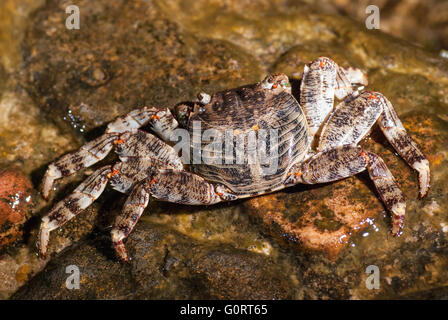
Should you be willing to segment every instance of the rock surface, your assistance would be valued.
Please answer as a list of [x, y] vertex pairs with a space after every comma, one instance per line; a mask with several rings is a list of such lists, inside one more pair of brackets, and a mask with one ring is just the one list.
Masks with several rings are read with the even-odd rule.
[[[126, 243], [133, 260], [129, 266], [117, 263], [110, 248], [109, 226], [125, 200], [110, 189], [91, 207], [51, 235], [50, 248], [53, 256], [45, 268], [30, 280], [48, 261], [36, 261], [33, 249], [37, 224], [32, 225], [29, 241], [0, 257], [0, 268], [8, 282], [0, 283], [2, 297], [8, 297], [19, 285], [26, 284], [11, 297], [16, 299], [99, 298], [133, 299], [178, 298], [350, 299], [401, 298], [420, 296], [445, 297], [448, 284], [447, 266], [448, 197], [445, 191], [447, 181], [448, 61], [435, 55], [340, 16], [329, 6], [324, 8], [296, 1], [228, 1], [225, 6], [219, 1], [132, 1], [80, 1], [81, 30], [65, 30], [65, 8], [68, 2], [51, 0], [34, 13], [22, 44], [22, 61], [17, 62], [15, 72], [0, 67], [0, 76], [5, 78], [0, 107], [10, 112], [1, 125], [0, 150], [9, 156], [1, 160], [4, 165], [21, 163], [37, 188], [47, 164], [68, 151], [78, 148], [83, 141], [98, 136], [106, 123], [118, 115], [142, 105], [171, 106], [180, 101], [194, 99], [197, 92], [218, 90], [261, 80], [265, 72], [285, 72], [297, 86], [304, 63], [321, 55], [332, 57], [341, 65], [358, 67], [367, 72], [371, 89], [383, 92], [395, 106], [406, 128], [428, 156], [432, 172], [432, 188], [427, 198], [418, 201], [416, 175], [395, 153], [376, 129], [362, 145], [382, 156], [407, 196], [407, 218], [404, 234], [399, 238], [390, 237], [388, 216], [367, 177], [363, 174], [335, 183], [310, 187], [299, 186], [258, 198], [215, 206], [195, 208], [152, 202]], [[67, 195], [91, 170], [59, 182], [54, 201], [37, 203], [32, 215], [44, 215], [55, 201]], [[380, 290], [369, 290], [366, 286], [366, 267], [374, 264], [380, 269]], [[80, 290], [68, 290], [65, 285], [69, 265], [76, 265], [81, 273]], [[278, 221], [290, 226], [287, 231], [277, 228]], [[18, 119], [25, 121], [26, 126], [17, 127]]]
[[71, 122], [72, 126], [81, 131], [90, 130], [106, 123], [118, 116], [139, 106], [150, 105], [162, 107], [171, 107], [184, 100], [189, 100], [197, 94], [197, 88], [201, 88], [205, 91], [214, 91], [256, 81], [262, 76], [261, 69], [244, 50], [228, 42], [197, 37], [192, 34], [182, 32], [177, 24], [160, 16], [152, 4], [142, 1], [131, 2], [123, 0], [93, 4], [88, 0], [77, 2], [83, 21], [83, 27], [78, 30], [68, 31], [65, 26], [65, 2], [50, 1], [44, 10], [39, 11], [34, 19], [41, 22], [28, 33], [24, 48], [28, 53], [26, 60], [25, 86], [30, 94], [46, 112], [51, 114], [54, 120], [65, 120]]
[[339, 0], [333, 2], [339, 11], [348, 15], [363, 23], [370, 14], [366, 14], [366, 8], [370, 5], [377, 5], [380, 15], [380, 29], [383, 31], [436, 51], [448, 48], [448, 4], [446, 1], [430, 0], [423, 1], [405, 0], [401, 1], [387, 0], [363, 0], [354, 2], [349, 0]]
[[9, 169], [0, 172], [0, 252], [8, 245], [18, 240], [23, 235], [23, 225], [30, 217], [30, 213], [29, 208], [32, 203], [32, 188], [31, 183], [28, 178], [16, 170]]
[[[170, 298], [205, 299], [231, 298], [238, 299], [279, 299], [292, 298], [295, 289], [286, 273], [281, 272], [280, 267], [258, 254], [223, 245], [218, 247], [195, 241], [161, 226], [146, 224], [140, 224], [127, 241], [133, 257], [132, 264], [121, 264], [114, 261], [112, 252], [104, 249], [111, 245], [108, 237], [99, 237], [86, 241], [70, 250], [62, 253], [48, 264], [44, 271], [35, 277], [29, 284], [14, 295], [15, 299], [162, 299]], [[80, 290], [69, 290], [65, 288], [66, 279], [70, 274], [65, 271], [68, 265], [78, 266], [80, 273]], [[46, 288], [43, 293], [40, 286], [46, 282]]]

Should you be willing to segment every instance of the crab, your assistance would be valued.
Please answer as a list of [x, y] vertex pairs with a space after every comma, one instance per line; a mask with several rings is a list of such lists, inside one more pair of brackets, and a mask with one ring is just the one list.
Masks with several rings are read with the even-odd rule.
[[[102, 160], [115, 147], [120, 161], [98, 168], [68, 196], [56, 204], [50, 212], [42, 218], [37, 245], [41, 256], [46, 256], [50, 232], [62, 226], [92, 204], [101, 194], [109, 182], [115, 190], [128, 195], [122, 211], [117, 217], [111, 231], [112, 243], [118, 257], [125, 262], [130, 260], [123, 242], [133, 229], [151, 199], [189, 205], [211, 205], [216, 203], [261, 195], [299, 184], [319, 184], [343, 179], [367, 170], [380, 198], [392, 216], [392, 235], [400, 235], [403, 229], [406, 205], [405, 198], [395, 179], [380, 156], [357, 145], [367, 135], [376, 122], [397, 153], [419, 174], [419, 195], [424, 198], [430, 187], [430, 164], [414, 140], [408, 135], [390, 101], [382, 93], [363, 90], [367, 83], [367, 76], [359, 69], [341, 67], [328, 57], [320, 57], [304, 66], [298, 102], [292, 94], [290, 81], [285, 74], [270, 74], [261, 82], [212, 94], [200, 93], [196, 101], [175, 105], [174, 117], [169, 108], [163, 109], [148, 106], [134, 110], [109, 123], [104, 134], [73, 152], [65, 155], [49, 165], [42, 182], [42, 196], [47, 199], [56, 179], [70, 175]], [[222, 134], [229, 130], [236, 134], [230, 140], [232, 146], [240, 147], [245, 140], [238, 140], [238, 136], [262, 130], [278, 130], [277, 142], [267, 144], [269, 149], [277, 148], [278, 152], [269, 159], [278, 165], [268, 173], [259, 159], [248, 163], [247, 159], [238, 164], [209, 161], [205, 163], [186, 164], [173, 147], [173, 135], [179, 127], [194, 135], [194, 122], [202, 124], [199, 134], [210, 128]], [[208, 160], [215, 160], [220, 154], [206, 153], [205, 143], [189, 143], [188, 148], [192, 153], [207, 154]], [[141, 127], [147, 127], [152, 131], [143, 131]], [[335, 107], [335, 97], [339, 102]]]

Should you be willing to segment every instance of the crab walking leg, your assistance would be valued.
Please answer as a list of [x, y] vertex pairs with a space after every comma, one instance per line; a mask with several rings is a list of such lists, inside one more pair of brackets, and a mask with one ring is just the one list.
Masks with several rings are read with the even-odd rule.
[[42, 194], [45, 199], [48, 199], [49, 194], [53, 187], [55, 180], [72, 174], [84, 168], [91, 166], [104, 158], [110, 151], [113, 147], [113, 143], [119, 136], [119, 134], [113, 133], [107, 133], [84, 145], [78, 150], [74, 152], [68, 153], [49, 165], [44, 177], [42, 185]]
[[120, 134], [130, 130], [139, 128], [150, 122], [151, 126], [155, 132], [165, 139], [168, 139], [178, 124], [171, 114], [170, 109], [162, 110], [150, 107], [143, 108], [134, 110], [110, 123], [107, 128], [106, 133], [94, 140], [84, 145], [78, 150], [67, 154], [49, 165], [44, 177], [42, 185], [42, 195], [47, 200], [55, 180], [72, 174], [80, 170], [90, 166], [104, 159], [114, 146], [114, 142], [119, 141]]
[[393, 176], [382, 159], [377, 155], [370, 152], [366, 152], [366, 156], [368, 160], [367, 168], [370, 176], [382, 200], [386, 207], [392, 214], [392, 234], [396, 236], [401, 234], [403, 228], [406, 208], [406, 202], [405, 197], [395, 180]]
[[348, 144], [356, 144], [367, 135], [383, 111], [382, 101], [369, 92], [365, 91], [358, 96], [352, 99], [347, 99], [340, 103], [330, 115], [322, 128], [317, 151], [322, 151], [326, 149]]
[[285, 183], [287, 185], [291, 185], [299, 183], [310, 184], [324, 183], [343, 179], [359, 173], [367, 169], [372, 180], [383, 202], [388, 210], [392, 213], [393, 219], [393, 224], [392, 231], [393, 235], [399, 235], [402, 229], [403, 225], [406, 205], [405, 198], [394, 178], [384, 162], [380, 157], [373, 153], [364, 151], [360, 146], [352, 145], [344, 145], [317, 153], [305, 162], [292, 168], [290, 174]]
[[340, 103], [330, 115], [324, 125], [321, 133], [317, 150], [320, 151], [346, 144], [356, 144], [367, 135], [373, 125], [378, 123], [385, 136], [394, 148], [409, 165], [419, 172], [419, 182], [420, 198], [427, 194], [430, 183], [430, 175], [429, 162], [420, 150], [417, 144], [407, 133], [391, 104], [384, 95], [378, 92], [363, 91], [359, 96], [353, 98], [349, 98]]
[[309, 126], [309, 132], [310, 136], [314, 136], [318, 131], [322, 124], [333, 109], [335, 96], [341, 100], [353, 93], [352, 83], [367, 83], [367, 77], [358, 69], [352, 68], [348, 69], [350, 78], [347, 76], [343, 68], [341, 68], [331, 59], [324, 57], [320, 57], [308, 65], [305, 65], [300, 91], [300, 103], [305, 112]]
[[176, 121], [168, 108], [164, 109], [159, 109], [152, 107], [145, 107], [140, 109], [136, 109], [125, 115], [118, 118], [107, 126], [107, 132], [124, 132], [133, 129], [137, 129], [149, 123], [152, 130], [160, 136], [165, 141], [169, 141], [173, 132], [178, 126], [178, 122]]
[[237, 197], [224, 187], [220, 185], [215, 185], [206, 181], [205, 179], [195, 174], [185, 171], [178, 171], [170, 169], [165, 169], [157, 172], [152, 177], [148, 179], [147, 187], [151, 196], [157, 199], [174, 203], [193, 205], [205, 205], [214, 204], [223, 201], [228, 201], [235, 200]]
[[149, 193], [144, 182], [134, 187], [134, 188], [129, 195], [123, 207], [122, 213], [117, 216], [111, 233], [113, 245], [118, 256], [122, 261], [129, 262], [129, 258], [125, 247], [123, 241], [130, 233], [136, 224], [149, 202]]
[[189, 172], [169, 169], [162, 169], [151, 177], [138, 184], [131, 192], [124, 206], [122, 213], [117, 218], [111, 233], [114, 247], [119, 258], [124, 261], [128, 262], [129, 258], [124, 245], [123, 241], [130, 233], [148, 204], [150, 196], [159, 200], [175, 203], [194, 205], [203, 205], [214, 204], [223, 201], [228, 201], [235, 200], [237, 197], [231, 193], [223, 186], [210, 184], [206, 180], [199, 176]]
[[378, 122], [381, 129], [387, 139], [404, 160], [414, 169], [419, 173], [419, 193], [421, 199], [427, 194], [430, 187], [430, 173], [429, 162], [419, 148], [417, 144], [407, 133], [390, 101], [380, 93], [376, 92], [373, 94], [383, 101], [383, 112], [382, 112]]
[[300, 89], [300, 104], [304, 109], [309, 127], [309, 135], [314, 136], [327, 116], [333, 108], [336, 83], [337, 65], [329, 59], [321, 57], [317, 59], [310, 64], [305, 66]]
[[48, 214], [42, 218], [38, 239], [38, 247], [41, 257], [46, 255], [49, 239], [49, 235], [51, 231], [62, 226], [89, 206], [100, 196], [106, 186], [112, 172], [112, 166], [108, 165], [97, 170], [91, 175], [74, 190], [72, 194], [56, 204]]

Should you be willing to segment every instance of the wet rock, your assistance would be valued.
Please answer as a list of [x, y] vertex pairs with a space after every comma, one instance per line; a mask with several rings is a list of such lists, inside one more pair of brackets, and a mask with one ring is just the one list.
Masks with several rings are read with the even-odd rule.
[[65, 26], [65, 2], [49, 1], [43, 9], [39, 10], [35, 18], [36, 24], [27, 35], [25, 54], [24, 86], [41, 108], [64, 128], [68, 121], [75, 129], [83, 132], [102, 125], [118, 116], [138, 107], [149, 105], [160, 107], [171, 107], [182, 101], [194, 99], [201, 90], [207, 92], [241, 85], [248, 82], [258, 81], [262, 75], [261, 70], [247, 51], [226, 41], [204, 39], [183, 31], [177, 24], [168, 20], [148, 2], [142, 1], [133, 2], [121, 1], [93, 3], [87, 0], [78, 2], [82, 23], [79, 30], [67, 30]]
[[399, 297], [399, 299], [401, 299], [406, 300], [404, 299], [413, 300], [448, 300], [448, 287], [442, 287], [438, 288], [422, 291], [417, 292]]
[[0, 3], [0, 65], [10, 72], [14, 72], [22, 62], [21, 43], [24, 37], [24, 32], [28, 24], [28, 18], [31, 13], [42, 5], [44, 1], [42, 0], [26, 0], [22, 1], [10, 0], [5, 0]]
[[327, 26], [324, 16], [329, 13], [336, 13], [335, 7], [330, 5], [322, 6], [315, 6], [304, 1], [261, 0], [256, 2], [247, 0], [224, 3], [218, 0], [208, 1], [196, 1], [192, 4], [189, 0], [171, 1], [157, 1], [157, 4], [167, 17], [197, 35], [208, 38], [228, 40], [244, 48], [258, 59], [261, 64], [267, 68], [283, 53], [294, 45], [318, 38], [324, 41], [330, 41], [337, 38], [339, 34]]
[[47, 261], [38, 258], [35, 251], [25, 245], [17, 246], [7, 249], [7, 252], [0, 254], [0, 299], [6, 299], [8, 298], [37, 273], [43, 269]]
[[[7, 74], [5, 79], [0, 79], [0, 118], [0, 164], [3, 168], [12, 166], [17, 167], [32, 180], [32, 175], [53, 158], [72, 149], [72, 148], [80, 145], [80, 141], [79, 137], [62, 134], [55, 125], [44, 118], [39, 109], [34, 103], [30, 97], [20, 86], [17, 80], [14, 76]], [[37, 185], [36, 181], [32, 181]]]
[[7, 246], [20, 239], [23, 233], [23, 225], [31, 215], [29, 210], [32, 203], [32, 188], [31, 183], [27, 177], [15, 170], [4, 170], [0, 172], [0, 252]]
[[448, 31], [446, 27], [448, 14], [448, 4], [443, 1], [432, 0], [426, 1], [418, 1], [408, 0], [397, 2], [390, 0], [364, 0], [355, 2], [347, 0], [334, 1], [334, 4], [339, 10], [363, 23], [367, 19], [366, 8], [370, 5], [374, 5], [378, 6], [380, 14], [380, 27], [382, 31], [389, 33], [393, 35], [424, 46], [430, 49], [439, 50], [448, 47]]
[[[127, 245], [133, 258], [131, 265], [120, 263], [115, 260], [109, 246], [109, 239], [101, 236], [81, 242], [60, 254], [50, 262], [42, 273], [35, 277], [11, 298], [16, 299], [135, 299], [214, 299], [218, 298], [235, 299], [275, 299], [292, 297], [294, 291], [288, 276], [277, 270], [275, 273], [271, 262], [259, 255], [227, 246], [211, 246], [187, 238], [176, 232], [170, 231], [163, 227], [140, 224], [128, 239]], [[76, 266], [80, 272], [80, 289], [68, 290], [65, 284], [71, 273], [66, 272], [67, 266]], [[43, 284], [46, 289], [42, 292]]]
[[[207, 289], [211, 297], [222, 299], [285, 299], [292, 298], [291, 292], [290, 279], [283, 274], [278, 269], [278, 273], [274, 273], [272, 267], [267, 260], [255, 254], [245, 251], [227, 250], [227, 252], [222, 250], [213, 250], [191, 263], [191, 270], [200, 285]], [[272, 270], [271, 272], [265, 272], [268, 270]]]
[[[14, 298], [275, 298], [318, 299], [399, 298], [448, 286], [447, 261], [448, 201], [446, 192], [448, 63], [436, 55], [376, 31], [367, 31], [363, 25], [335, 14], [330, 8], [289, 1], [197, 1], [165, 2], [85, 1], [79, 3], [82, 17], [80, 30], [65, 30], [65, 2], [49, 1], [34, 17], [23, 44], [25, 65], [16, 79], [10, 80], [0, 106], [9, 111], [6, 123], [27, 123], [19, 128], [9, 125], [0, 128], [9, 135], [0, 144], [0, 150], [9, 156], [2, 163], [23, 163], [27, 174], [35, 173], [37, 185], [46, 164], [93, 136], [74, 134], [70, 127], [85, 131], [101, 126], [117, 115], [144, 104], [170, 106], [203, 90], [210, 92], [259, 80], [264, 70], [287, 73], [298, 84], [304, 63], [321, 55], [328, 55], [342, 65], [359, 67], [369, 75], [369, 89], [381, 91], [391, 100], [406, 128], [428, 157], [432, 172], [432, 188], [427, 198], [419, 201], [416, 175], [395, 153], [377, 129], [361, 144], [384, 159], [407, 197], [407, 215], [404, 233], [400, 238], [391, 238], [389, 218], [366, 174], [326, 185], [300, 186], [262, 197], [215, 206], [195, 208], [152, 202], [126, 244], [133, 259], [130, 265], [119, 265], [110, 249], [108, 227], [125, 200], [109, 189], [88, 209], [51, 235], [50, 250], [53, 254], [50, 264], [19, 291]], [[30, 278], [41, 266], [29, 258], [30, 272], [20, 262], [0, 265], [8, 280], [7, 297], [18, 286], [16, 281]], [[67, 290], [65, 268], [75, 263], [82, 273], [80, 290]], [[60, 182], [56, 200], [66, 196], [91, 171], [87, 171]], [[380, 273], [380, 290], [369, 290], [366, 286], [366, 268], [370, 265], [378, 266]], [[40, 214], [45, 214], [55, 202], [42, 204]], [[37, 133], [42, 126], [47, 133], [41, 141]], [[16, 81], [29, 93], [22, 94]], [[16, 261], [10, 255], [2, 261]], [[31, 105], [28, 117], [25, 111]]]

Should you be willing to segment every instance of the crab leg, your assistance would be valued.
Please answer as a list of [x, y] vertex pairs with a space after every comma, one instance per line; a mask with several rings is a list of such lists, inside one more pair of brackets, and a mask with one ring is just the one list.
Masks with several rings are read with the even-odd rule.
[[309, 132], [310, 136], [314, 136], [318, 131], [322, 124], [333, 109], [335, 95], [340, 100], [353, 93], [352, 84], [356, 83], [367, 84], [367, 80], [364, 74], [358, 69], [351, 68], [347, 69], [340, 68], [333, 60], [325, 57], [320, 57], [309, 64], [305, 66], [300, 91], [300, 103], [305, 112], [309, 126]]
[[[60, 227], [91, 204], [100, 195], [109, 180], [114, 189], [123, 193], [127, 193], [140, 181], [144, 180], [162, 167], [174, 170], [183, 170], [183, 165], [181, 159], [173, 148], [154, 135], [137, 129], [124, 132], [118, 135], [119, 139], [115, 143], [117, 146], [117, 152], [121, 161], [112, 166], [106, 166], [96, 171], [88, 178], [69, 196], [55, 205], [48, 215], [43, 218], [40, 233], [39, 247], [42, 255], [46, 253], [47, 246], [50, 232], [56, 228]], [[124, 215], [129, 216], [129, 212], [133, 210], [137, 191], [132, 191], [129, 200], [125, 206]], [[136, 222], [144, 208], [141, 211], [137, 210], [138, 216], [131, 215], [130, 217]], [[119, 239], [114, 242], [119, 253], [120, 249]], [[125, 219], [120, 219], [118, 224], [120, 227]], [[133, 225], [129, 227], [129, 233], [132, 228]], [[118, 239], [116, 234], [114, 239]]]
[[136, 186], [131, 192], [124, 206], [122, 213], [117, 217], [112, 231], [111, 231], [114, 247], [119, 258], [124, 261], [130, 261], [124, 245], [123, 241], [130, 233], [148, 204], [150, 196], [156, 199], [169, 202], [192, 205], [205, 205], [214, 204], [223, 201], [230, 201], [238, 198], [224, 187], [220, 185], [213, 185], [198, 175], [185, 171], [181, 171], [169, 169], [162, 169]]
[[419, 148], [417, 144], [407, 133], [390, 101], [380, 93], [376, 92], [373, 94], [384, 100], [383, 111], [378, 122], [381, 129], [384, 134], [393, 147], [408, 164], [419, 173], [419, 192], [420, 198], [423, 198], [427, 193], [430, 187], [430, 173], [429, 162]]
[[152, 130], [160, 136], [164, 141], [169, 141], [173, 130], [179, 125], [168, 108], [163, 110], [152, 107], [143, 107], [145, 108], [136, 109], [125, 115], [118, 118], [107, 126], [107, 132], [124, 132], [133, 129], [137, 129], [149, 123]]
[[356, 144], [368, 134], [374, 124], [378, 123], [385, 136], [394, 148], [409, 165], [419, 172], [419, 183], [420, 197], [425, 196], [429, 188], [430, 178], [430, 171], [428, 161], [419, 148], [416, 143], [407, 133], [391, 104], [385, 96], [378, 92], [373, 92], [365, 91], [355, 97], [349, 97], [339, 104], [330, 115], [323, 127], [317, 149], [319, 151], [347, 144]]
[[377, 155], [371, 152], [366, 152], [364, 156], [366, 157], [368, 161], [367, 168], [370, 176], [382, 200], [386, 207], [392, 214], [393, 221], [392, 222], [392, 234], [396, 236], [401, 234], [403, 228], [406, 208], [406, 200], [404, 195], [400, 189], [393, 176], [382, 159]]
[[149, 193], [144, 183], [138, 185], [132, 190], [123, 207], [121, 214], [117, 216], [111, 233], [113, 245], [118, 256], [122, 261], [129, 262], [129, 258], [124, 245], [123, 241], [130, 233], [136, 224], [149, 202]]
[[386, 208], [392, 213], [393, 219], [392, 235], [400, 235], [403, 225], [406, 205], [404, 196], [394, 178], [384, 162], [379, 156], [373, 153], [365, 151], [359, 146], [353, 145], [343, 145], [317, 153], [305, 162], [294, 167], [291, 171], [285, 183], [287, 185], [291, 185], [299, 183], [310, 184], [324, 183], [342, 179], [355, 175], [367, 169], [372, 180]]
[[109, 153], [113, 146], [113, 141], [119, 139], [119, 134], [113, 133], [107, 133], [84, 145], [78, 150], [74, 152], [68, 153], [49, 165], [44, 177], [42, 185], [42, 194], [45, 199], [48, 199], [49, 194], [53, 187], [55, 180], [72, 174], [84, 168], [91, 166], [104, 158]]
[[380, 116], [383, 110], [383, 101], [373, 95], [369, 92], [363, 92], [353, 100], [349, 98], [338, 104], [334, 111], [330, 114], [322, 129], [317, 149], [319, 151], [347, 144], [356, 144], [369, 133], [372, 127]]
[[153, 198], [174, 203], [178, 203], [192, 205], [205, 205], [214, 204], [222, 201], [223, 200], [233, 200], [237, 198], [221, 186], [214, 185], [208, 182], [203, 178], [195, 174], [185, 171], [177, 171], [169, 169], [161, 170], [148, 179], [147, 188]]
[[120, 141], [119, 138], [121, 133], [141, 127], [150, 122], [153, 130], [163, 138], [168, 138], [172, 135], [172, 130], [177, 127], [177, 122], [172, 116], [169, 109], [161, 110], [150, 107], [143, 108], [134, 110], [110, 123], [107, 128], [106, 133], [94, 140], [82, 146], [79, 150], [66, 154], [56, 161], [50, 164], [43, 179], [42, 188], [42, 196], [47, 199], [56, 179], [70, 175], [78, 171], [94, 164], [105, 158], [112, 149], [115, 143]]
[[57, 203], [54, 207], [42, 220], [39, 232], [38, 245], [39, 252], [42, 257], [46, 255], [49, 239], [49, 235], [51, 231], [62, 226], [89, 206], [100, 196], [106, 186], [112, 172], [112, 166], [108, 165], [97, 170], [75, 189], [74, 192], [63, 200]]

